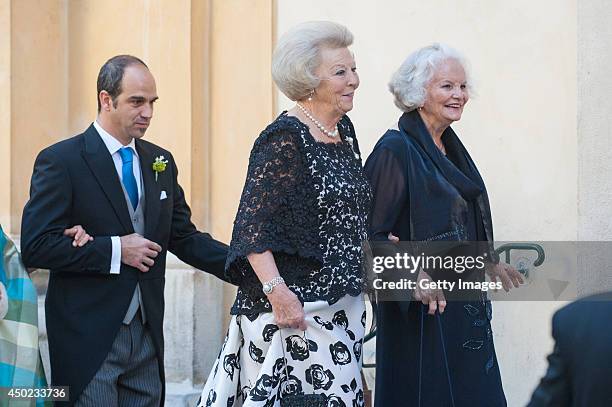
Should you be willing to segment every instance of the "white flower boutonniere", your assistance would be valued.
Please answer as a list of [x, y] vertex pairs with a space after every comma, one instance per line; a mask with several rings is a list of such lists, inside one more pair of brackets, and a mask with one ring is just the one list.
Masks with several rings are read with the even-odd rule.
[[169, 160], [165, 160], [163, 155], [161, 156], [156, 157], [152, 165], [152, 168], [155, 173], [155, 177], [156, 183], [158, 178], [158, 174], [164, 171], [165, 171], [168, 161]]

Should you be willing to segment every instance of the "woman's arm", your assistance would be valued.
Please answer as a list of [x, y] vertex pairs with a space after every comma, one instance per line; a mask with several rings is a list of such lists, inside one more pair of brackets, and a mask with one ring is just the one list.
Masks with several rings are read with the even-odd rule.
[[[387, 240], [398, 243], [402, 238], [409, 240], [409, 236], [400, 236], [394, 228], [402, 210], [407, 204], [408, 194], [407, 181], [405, 171], [405, 164], [401, 162], [390, 148], [383, 147], [374, 151], [368, 159], [364, 170], [371, 183], [373, 192], [373, 200], [370, 215], [370, 239], [374, 241], [382, 241]], [[433, 315], [437, 309], [442, 314], [446, 306], [446, 301], [442, 290], [424, 289], [420, 286], [421, 281], [431, 280], [430, 276], [422, 270], [417, 275], [417, 287], [413, 294], [413, 298], [428, 306], [428, 313]]]
[[[274, 287], [271, 293], [267, 294], [267, 298], [271, 303], [276, 324], [282, 328], [293, 328], [302, 330], [306, 330], [305, 316], [302, 304], [294, 293], [283, 283]], [[280, 276], [272, 252], [268, 250], [262, 253], [251, 253], [247, 257], [255, 273], [262, 284], [270, 281], [275, 278]]]
[[[256, 141], [250, 157], [246, 180], [234, 226], [228, 261], [228, 274], [239, 282], [242, 270], [233, 266], [237, 258], [245, 256], [248, 260], [257, 277], [262, 284], [280, 276], [272, 251], [295, 249], [293, 241], [288, 241], [296, 224], [291, 218], [289, 197], [300, 187], [300, 179], [304, 172], [300, 147], [300, 136], [288, 131], [281, 130], [275, 133], [262, 136]], [[266, 295], [271, 304], [276, 323], [280, 326], [306, 330], [303, 307], [296, 295], [283, 283], [274, 287], [271, 293]]]
[[409, 237], [405, 236], [398, 236], [399, 232], [393, 229], [403, 208], [405, 207], [408, 196], [404, 167], [392, 151], [387, 148], [380, 148], [372, 152], [365, 165], [364, 171], [372, 186], [372, 203], [369, 218], [370, 225], [369, 230], [370, 240], [379, 241], [392, 240], [389, 233], [393, 233], [400, 239]]

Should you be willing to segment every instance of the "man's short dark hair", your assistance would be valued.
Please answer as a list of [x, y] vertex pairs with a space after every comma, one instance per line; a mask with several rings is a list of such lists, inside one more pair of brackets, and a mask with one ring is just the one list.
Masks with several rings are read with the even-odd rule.
[[113, 102], [113, 106], [116, 107], [116, 100], [118, 96], [122, 91], [121, 85], [125, 70], [129, 65], [140, 64], [148, 69], [148, 66], [140, 59], [134, 56], [128, 55], [118, 55], [111, 58], [103, 64], [99, 72], [97, 80], [97, 92], [98, 114], [101, 110], [101, 105], [99, 97], [100, 91], [105, 90], [110, 95]]

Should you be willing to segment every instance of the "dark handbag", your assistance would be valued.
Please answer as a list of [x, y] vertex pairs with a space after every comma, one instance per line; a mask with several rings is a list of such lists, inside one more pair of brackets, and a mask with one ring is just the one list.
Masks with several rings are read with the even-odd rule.
[[[313, 393], [309, 394], [294, 394], [283, 396], [280, 400], [280, 407], [327, 407], [328, 403], [325, 394], [315, 394], [313, 385]], [[280, 329], [281, 339], [281, 343], [283, 354], [285, 361], [284, 365], [285, 369], [286, 378], [289, 377], [287, 366], [287, 360], [284, 347], [284, 340]], [[304, 339], [306, 342], [306, 332], [304, 332]], [[310, 357], [310, 349], [308, 355]]]
[[326, 398], [324, 394], [316, 394], [311, 394], [288, 395], [282, 398], [280, 402], [280, 407], [326, 407], [327, 403]]

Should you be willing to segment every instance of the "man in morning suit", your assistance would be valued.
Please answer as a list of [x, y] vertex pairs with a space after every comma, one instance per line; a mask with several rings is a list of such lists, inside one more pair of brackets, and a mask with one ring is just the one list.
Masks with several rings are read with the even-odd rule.
[[552, 354], [548, 356], [549, 366], [547, 372], [534, 392], [528, 407], [612, 407], [612, 328], [609, 323], [612, 313], [612, 292], [593, 295], [569, 304], [555, 313], [552, 323], [552, 329], [555, 345]]
[[[102, 66], [97, 79], [98, 113], [96, 121], [81, 134], [53, 145], [40, 152], [34, 165], [29, 200], [25, 207], [22, 222], [22, 256], [26, 266], [51, 269], [46, 300], [46, 322], [50, 352], [52, 385], [70, 386], [70, 406], [163, 406], [164, 394], [163, 345], [164, 281], [167, 249], [186, 263], [222, 278], [227, 249], [225, 245], [196, 230], [190, 219], [191, 213], [177, 179], [177, 168], [171, 153], [142, 139], [151, 121], [154, 102], [158, 99], [155, 80], [144, 62], [134, 56], [120, 55], [110, 59]], [[82, 225], [94, 240], [82, 247], [74, 247], [71, 238], [63, 235], [64, 229], [76, 224]], [[157, 166], [154, 172], [153, 162], [167, 162]]]

